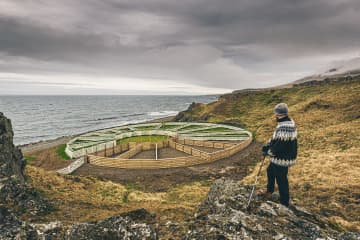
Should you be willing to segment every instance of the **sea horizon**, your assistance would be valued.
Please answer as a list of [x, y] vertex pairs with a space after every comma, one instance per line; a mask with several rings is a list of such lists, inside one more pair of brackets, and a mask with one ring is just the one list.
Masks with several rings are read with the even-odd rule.
[[187, 109], [192, 102], [208, 103], [217, 100], [219, 95], [0, 95], [0, 112], [11, 119], [14, 130], [14, 144], [21, 145], [56, 139], [60, 137], [76, 135], [86, 132], [112, 127], [143, 122], [176, 115], [179, 112]]

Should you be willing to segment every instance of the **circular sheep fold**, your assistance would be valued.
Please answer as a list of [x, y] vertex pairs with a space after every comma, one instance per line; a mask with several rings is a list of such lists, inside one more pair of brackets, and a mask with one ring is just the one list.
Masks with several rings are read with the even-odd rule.
[[[83, 157], [86, 162], [99, 166], [134, 169], [138, 168], [143, 169], [148, 169], [180, 167], [212, 162], [224, 158], [229, 157], [247, 147], [252, 142], [252, 135], [250, 132], [238, 127], [222, 124], [189, 122], [168, 122], [164, 123], [149, 123], [128, 125], [99, 130], [83, 134], [73, 139], [67, 143], [65, 151], [72, 158], [79, 158]], [[164, 148], [169, 147], [187, 154], [185, 157], [154, 159], [132, 159], [130, 158], [142, 151], [153, 149]], [[167, 136], [156, 142], [132, 142], [131, 138], [139, 136]], [[201, 147], [212, 148], [215, 150], [210, 152], [202, 151]]]

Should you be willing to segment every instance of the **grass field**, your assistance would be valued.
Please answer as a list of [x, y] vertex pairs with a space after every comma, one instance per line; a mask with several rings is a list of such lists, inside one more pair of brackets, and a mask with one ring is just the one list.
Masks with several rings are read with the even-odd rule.
[[198, 130], [193, 131], [193, 133], [211, 133], [216, 132], [214, 133], [219, 132], [232, 132], [233, 130], [226, 128], [220, 127], [216, 127], [218, 128], [212, 128], [208, 129]]
[[179, 127], [178, 125], [169, 125], [165, 124], [163, 125], [158, 129], [165, 130], [169, 130]]
[[179, 129], [178, 131], [193, 130], [200, 128], [201, 128], [205, 127], [201, 125], [188, 125], [190, 126], [186, 126]]
[[163, 141], [168, 139], [168, 137], [167, 136], [159, 135], [145, 135], [141, 136], [137, 136], [126, 138], [121, 139], [117, 141], [117, 144], [122, 144], [130, 142], [158, 142]]
[[184, 217], [193, 214], [198, 205], [206, 195], [209, 189], [209, 183], [206, 181], [197, 181], [186, 184], [180, 184], [168, 191], [158, 192], [145, 192], [140, 184], [133, 183], [125, 184], [114, 183], [110, 181], [101, 181], [94, 177], [64, 176], [58, 175], [33, 166], [27, 166], [26, 172], [33, 185], [44, 194], [49, 199], [57, 203], [57, 211], [52, 212], [38, 220], [41, 221], [61, 221], [68, 223], [100, 220], [116, 214], [125, 212], [141, 208], [144, 208], [151, 212], [165, 212], [168, 214], [158, 214], [157, 216], [163, 222], [169, 220], [182, 222], [185, 221]]

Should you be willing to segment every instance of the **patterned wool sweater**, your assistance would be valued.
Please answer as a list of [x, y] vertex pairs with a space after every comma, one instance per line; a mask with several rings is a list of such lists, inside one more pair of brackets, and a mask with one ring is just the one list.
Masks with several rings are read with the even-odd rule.
[[294, 121], [288, 117], [283, 118], [278, 120], [277, 126], [269, 143], [269, 149], [268, 153], [270, 157], [270, 161], [274, 164], [287, 167], [295, 164], [297, 155], [297, 130]]

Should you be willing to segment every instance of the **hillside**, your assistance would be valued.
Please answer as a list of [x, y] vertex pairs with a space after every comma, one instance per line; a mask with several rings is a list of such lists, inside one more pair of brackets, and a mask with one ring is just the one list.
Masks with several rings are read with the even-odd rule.
[[[208, 104], [192, 104], [187, 111], [179, 113], [176, 119], [180, 121], [196, 121], [225, 122], [240, 125], [255, 133], [256, 141], [265, 142], [271, 135], [276, 123], [273, 116], [273, 107], [280, 102], [286, 102], [289, 106], [290, 115], [296, 122], [298, 127], [299, 149], [298, 164], [290, 169], [289, 173], [290, 189], [294, 202], [326, 217], [340, 226], [349, 229], [360, 231], [360, 164], [358, 160], [360, 156], [360, 77], [349, 80], [339, 79], [332, 81], [306, 83], [297, 85], [291, 88], [273, 89], [253, 91], [239, 91], [221, 96], [218, 101]], [[251, 183], [254, 179], [255, 170], [251, 175], [244, 179], [243, 183]], [[264, 171], [260, 181], [260, 187], [264, 188], [266, 175]]]

